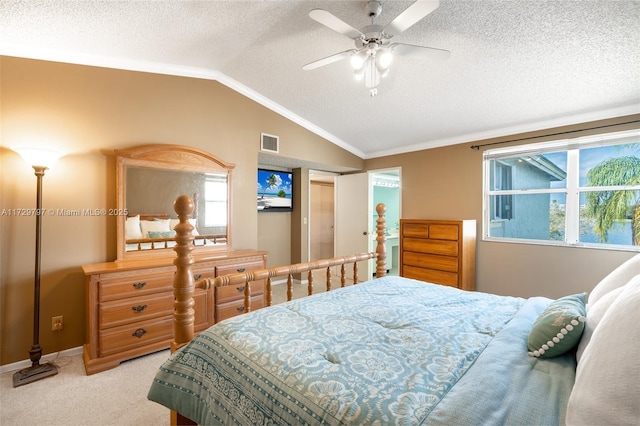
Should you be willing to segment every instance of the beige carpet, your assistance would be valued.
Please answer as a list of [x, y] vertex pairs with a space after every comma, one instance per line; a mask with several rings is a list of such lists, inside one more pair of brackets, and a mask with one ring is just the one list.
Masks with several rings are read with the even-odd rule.
[[[286, 281], [282, 282], [278, 282], [274, 285], [272, 285], [272, 305], [273, 305], [287, 301], [287, 288]], [[314, 271], [313, 294], [318, 294], [326, 291], [326, 278], [323, 272]], [[293, 295], [292, 299], [298, 299], [308, 295], [308, 285], [306, 281], [302, 283], [295, 279], [292, 284], [292, 291]], [[331, 288], [333, 290], [340, 288], [340, 277], [336, 276], [332, 278]], [[345, 285], [348, 286], [352, 284], [353, 280], [351, 279], [347, 279]]]
[[63, 426], [80, 425], [84, 426], [164, 425], [169, 425], [169, 410], [158, 404], [147, 400], [147, 392], [157, 369], [169, 357], [169, 351], [165, 350], [147, 356], [124, 362], [119, 367], [86, 377], [81, 355], [58, 358], [54, 363], [59, 366], [59, 373], [55, 376], [15, 388], [12, 387], [12, 372], [4, 373], [0, 376], [0, 426], [19, 426], [42, 425]]

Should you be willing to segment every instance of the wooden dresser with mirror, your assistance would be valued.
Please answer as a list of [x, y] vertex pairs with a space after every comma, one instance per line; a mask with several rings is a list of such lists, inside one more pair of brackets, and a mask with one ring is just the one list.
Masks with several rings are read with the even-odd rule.
[[[117, 261], [83, 265], [87, 288], [86, 318], [86, 342], [84, 346], [84, 361], [86, 373], [91, 374], [115, 367], [125, 360], [168, 348], [173, 340], [173, 278], [176, 268], [173, 263], [176, 256], [173, 226], [177, 225], [177, 216], [173, 209], [173, 203], [178, 196], [185, 194], [193, 198], [195, 206], [193, 217], [189, 221], [194, 227], [193, 272], [194, 280], [266, 268], [266, 252], [255, 250], [232, 250], [230, 214], [231, 196], [231, 173], [234, 166], [200, 150], [179, 145], [148, 145], [116, 152], [116, 165], [117, 211], [122, 213], [117, 218]], [[194, 298], [196, 315], [194, 328], [197, 333], [217, 322], [243, 312], [243, 288], [230, 287], [222, 289], [197, 289]], [[253, 310], [264, 306], [264, 283], [257, 282], [252, 285], [254, 289]]]

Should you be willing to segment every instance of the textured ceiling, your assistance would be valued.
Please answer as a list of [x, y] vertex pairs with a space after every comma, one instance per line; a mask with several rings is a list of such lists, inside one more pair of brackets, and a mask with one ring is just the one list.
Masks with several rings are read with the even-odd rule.
[[[544, 0], [442, 0], [438, 9], [392, 40], [450, 50], [451, 59], [434, 64], [414, 57], [398, 57], [378, 89], [378, 96], [370, 98], [365, 87], [354, 79], [347, 60], [310, 71], [301, 70], [304, 64], [353, 47], [353, 41], [310, 19], [307, 13], [314, 8], [323, 8], [358, 29], [370, 24], [362, 1], [27, 1], [1, 0], [0, 5], [0, 54], [55, 60], [217, 79], [364, 158], [470, 141], [536, 129], [640, 112], [640, 1], [621, 0], [606, 1]], [[384, 25], [408, 7], [412, 1], [383, 1], [383, 12], [374, 22]]]

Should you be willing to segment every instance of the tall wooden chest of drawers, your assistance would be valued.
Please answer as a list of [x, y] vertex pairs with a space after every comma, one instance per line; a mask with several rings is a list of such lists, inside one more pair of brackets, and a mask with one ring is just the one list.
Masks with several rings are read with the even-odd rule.
[[476, 254], [476, 220], [436, 220], [414, 219], [400, 219], [400, 276], [455, 287], [465, 290], [475, 290], [476, 268], [475, 262]]
[[[125, 360], [168, 348], [173, 340], [173, 278], [176, 270], [171, 257], [147, 260], [130, 260], [83, 265], [87, 285], [86, 326], [86, 343], [84, 347], [84, 359], [86, 374], [92, 374], [115, 367]], [[194, 332], [199, 332], [224, 319], [243, 313], [243, 289], [229, 286], [224, 288], [196, 289], [193, 297], [195, 314]], [[229, 251], [215, 256], [195, 257], [191, 268], [195, 280], [266, 268], [266, 252], [251, 250]], [[264, 284], [261, 280], [252, 283], [252, 310], [265, 306]]]

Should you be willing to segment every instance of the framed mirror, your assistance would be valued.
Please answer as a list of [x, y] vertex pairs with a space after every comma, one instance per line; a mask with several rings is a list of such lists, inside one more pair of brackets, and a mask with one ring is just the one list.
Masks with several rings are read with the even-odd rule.
[[194, 201], [195, 207], [193, 217], [189, 219], [194, 227], [194, 255], [225, 250], [231, 248], [230, 239], [231, 172], [235, 166], [198, 149], [177, 145], [148, 145], [129, 149], [116, 151], [117, 221], [117, 260], [136, 258], [150, 258], [175, 256], [173, 249], [175, 232], [172, 228], [179, 222], [172, 204], [179, 195], [189, 195]]

